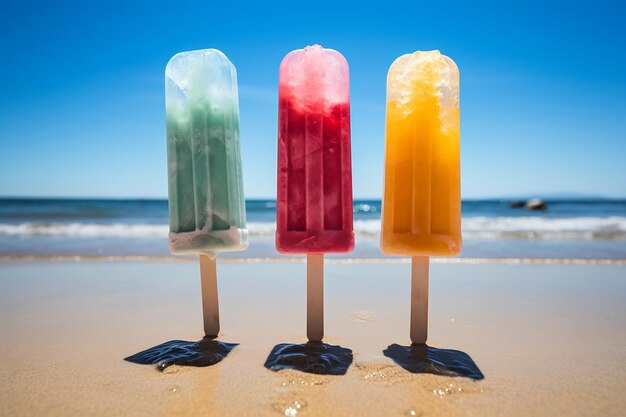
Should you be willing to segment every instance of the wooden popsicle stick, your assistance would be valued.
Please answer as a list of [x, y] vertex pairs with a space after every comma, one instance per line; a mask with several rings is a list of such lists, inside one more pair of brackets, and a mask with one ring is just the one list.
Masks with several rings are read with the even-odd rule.
[[410, 332], [410, 337], [413, 344], [425, 344], [427, 340], [428, 322], [428, 305], [429, 271], [429, 256], [414, 256], [412, 259], [411, 284], [411, 309]]
[[323, 288], [324, 284], [324, 254], [315, 254], [313, 255], [307, 255], [307, 336], [310, 342], [321, 342], [324, 334], [324, 292]]
[[199, 258], [200, 263], [202, 300], [204, 329], [205, 335], [210, 338], [214, 338], [218, 336], [220, 328], [219, 319], [218, 290], [217, 283], [216, 259], [212, 259], [207, 255], [200, 254]]

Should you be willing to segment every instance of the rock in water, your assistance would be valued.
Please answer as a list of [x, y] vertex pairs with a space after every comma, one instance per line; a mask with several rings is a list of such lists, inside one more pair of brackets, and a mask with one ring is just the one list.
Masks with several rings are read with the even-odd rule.
[[528, 201], [527, 201], [524, 207], [528, 210], [545, 210], [547, 209], [547, 205], [543, 200], [539, 199], [532, 199]]

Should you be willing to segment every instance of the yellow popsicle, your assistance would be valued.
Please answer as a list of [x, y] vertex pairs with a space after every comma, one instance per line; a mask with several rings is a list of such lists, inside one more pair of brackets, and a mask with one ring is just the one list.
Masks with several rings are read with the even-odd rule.
[[386, 145], [384, 193], [382, 216], [381, 251], [386, 254], [418, 256], [451, 256], [459, 254], [461, 250], [460, 146], [459, 79], [458, 68], [452, 60], [436, 51], [418, 52], [398, 57], [390, 67], [387, 80]]

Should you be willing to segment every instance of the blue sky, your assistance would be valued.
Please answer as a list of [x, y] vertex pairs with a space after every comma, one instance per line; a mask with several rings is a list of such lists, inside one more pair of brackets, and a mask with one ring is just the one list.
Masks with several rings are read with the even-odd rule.
[[626, 197], [626, 7], [623, 2], [519, 1], [483, 2], [410, 2], [410, 6], [389, 2], [255, 2], [176, 2], [169, 5], [156, 2], [52, 2], [39, 4], [4, 0], [0, 17], [0, 76], [3, 81], [0, 96], [0, 196], [157, 197], [167, 196], [163, 71], [167, 61], [175, 52], [213, 47], [222, 50], [238, 68], [242, 141], [246, 197], [275, 197], [277, 82], [279, 62], [288, 51], [316, 43], [339, 50], [348, 60], [351, 72], [353, 177], [355, 198], [380, 197], [382, 189], [385, 83], [387, 69], [397, 56], [417, 50], [438, 49], [455, 60], [461, 71], [462, 186], [464, 198], [474, 198], [571, 193]]

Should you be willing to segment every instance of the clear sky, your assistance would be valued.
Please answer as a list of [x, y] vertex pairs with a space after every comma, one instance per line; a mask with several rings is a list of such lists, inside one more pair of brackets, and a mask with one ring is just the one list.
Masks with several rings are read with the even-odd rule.
[[0, 150], [0, 196], [165, 197], [167, 192], [164, 108], [164, 67], [170, 57], [180, 51], [207, 48], [221, 49], [238, 69], [245, 190], [247, 198], [275, 197], [278, 65], [285, 53], [315, 43], [339, 50], [348, 60], [351, 72], [353, 177], [355, 198], [380, 197], [382, 189], [385, 86], [387, 68], [397, 56], [417, 50], [438, 49], [455, 60], [461, 71], [462, 186], [464, 198], [575, 193], [626, 198], [626, 4], [622, 1], [578, 1], [410, 2], [406, 5], [378, 1], [256, 2], [228, 1], [174, 2], [168, 5], [154, 1], [58, 2], [39, 3], [4, 0], [0, 14]]

